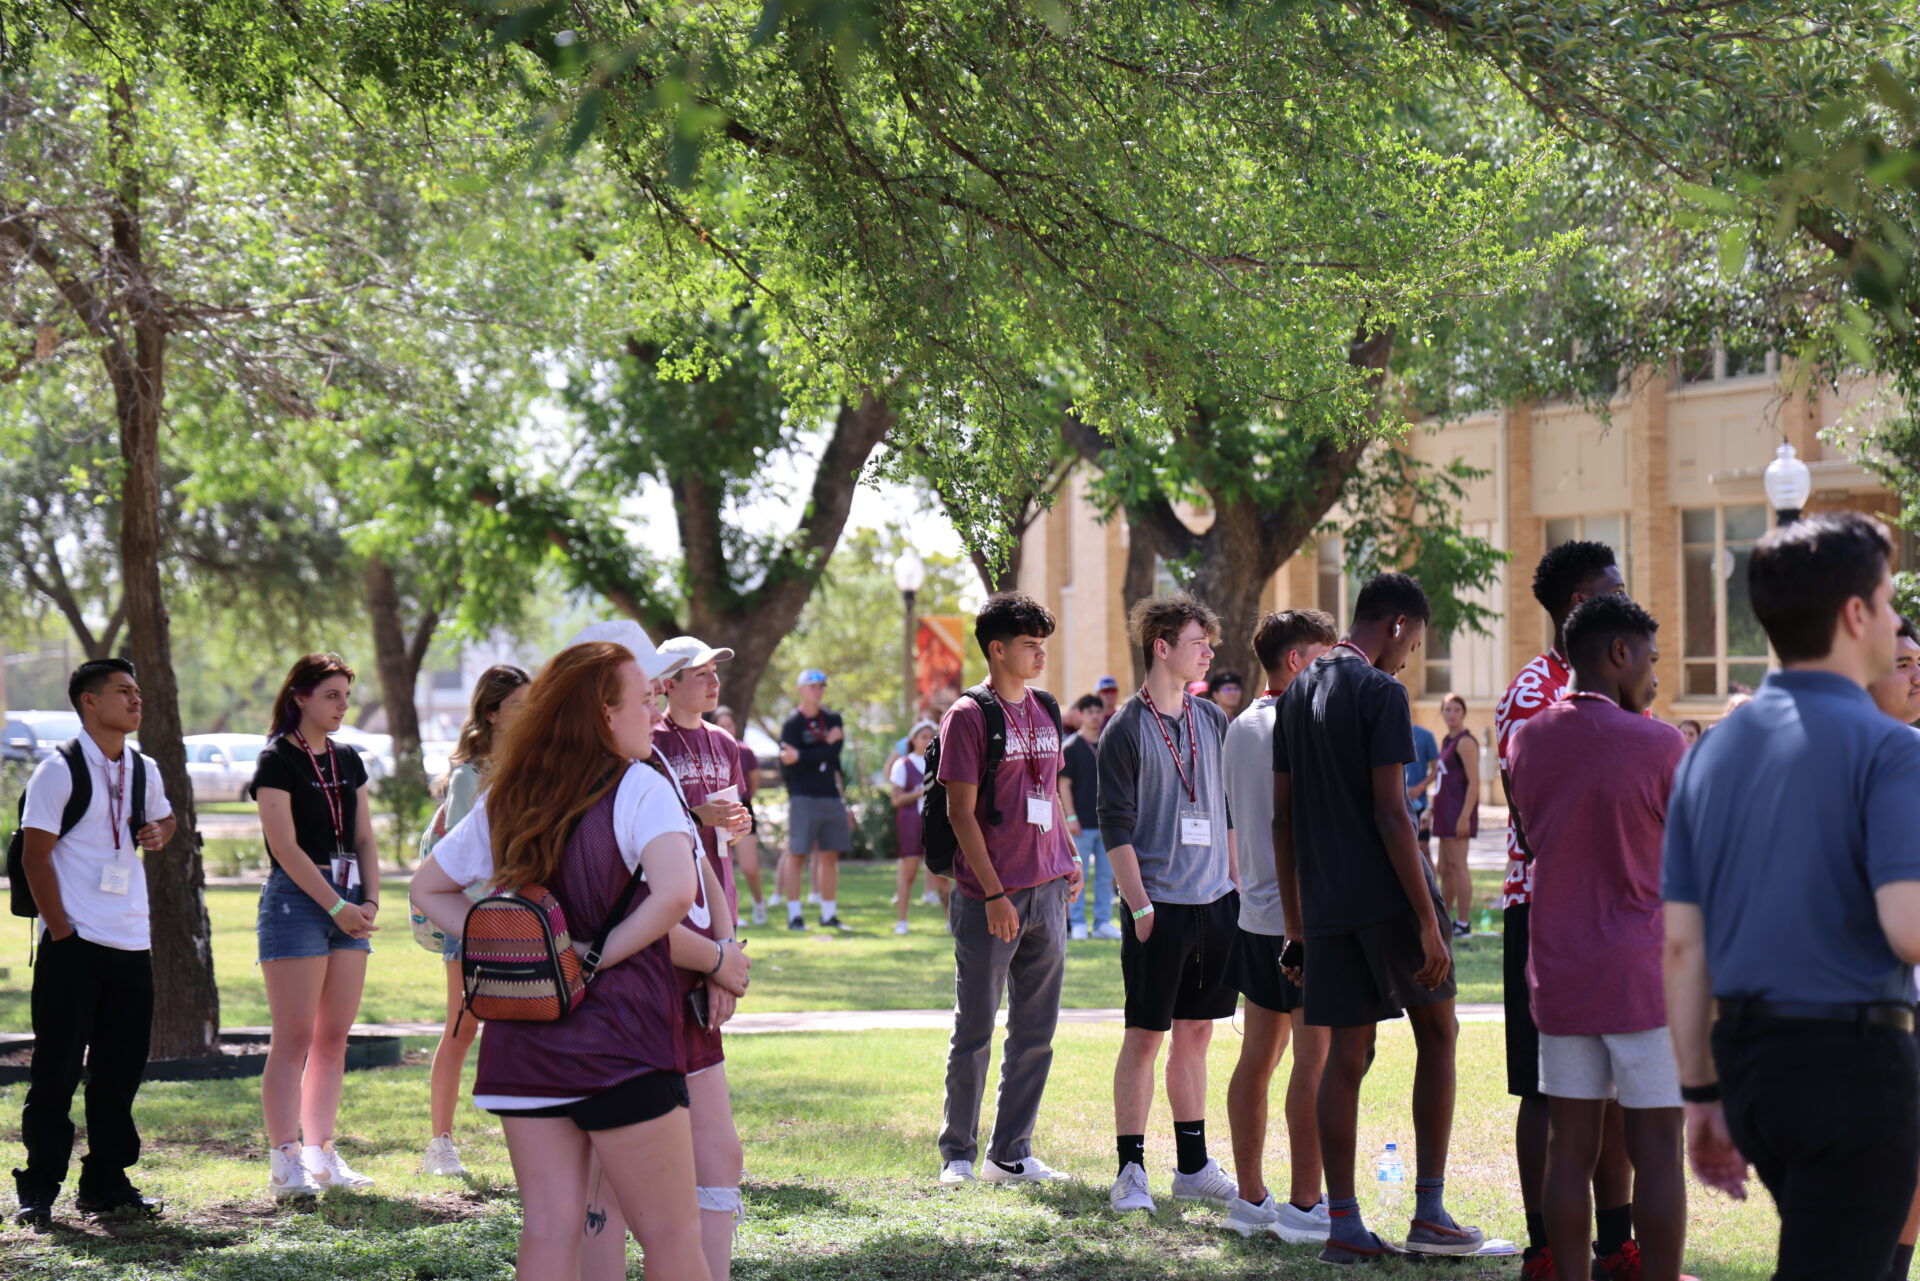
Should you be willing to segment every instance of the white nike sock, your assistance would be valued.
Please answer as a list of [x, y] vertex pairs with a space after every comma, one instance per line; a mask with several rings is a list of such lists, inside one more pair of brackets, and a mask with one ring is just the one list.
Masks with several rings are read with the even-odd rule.
[[801, 920], [803, 911], [802, 903], [797, 900], [788, 900], [787, 904], [789, 920]]
[[837, 919], [837, 900], [831, 899], [821, 899], [821, 914], [823, 919]]

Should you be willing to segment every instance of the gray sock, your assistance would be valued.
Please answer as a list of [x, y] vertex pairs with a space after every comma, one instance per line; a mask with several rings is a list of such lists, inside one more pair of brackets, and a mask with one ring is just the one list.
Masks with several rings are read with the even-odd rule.
[[1437, 1226], [1450, 1227], [1457, 1226], [1443, 1207], [1444, 1179], [1415, 1179], [1416, 1201], [1414, 1218]]
[[1330, 1198], [1328, 1202], [1331, 1226], [1330, 1240], [1353, 1246], [1369, 1248], [1373, 1247], [1373, 1235], [1365, 1226], [1357, 1198]]

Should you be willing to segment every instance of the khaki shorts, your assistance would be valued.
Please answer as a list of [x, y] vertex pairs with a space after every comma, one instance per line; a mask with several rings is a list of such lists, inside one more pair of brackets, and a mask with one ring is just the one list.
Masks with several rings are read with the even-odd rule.
[[1633, 1109], [1676, 1108], [1682, 1106], [1678, 1069], [1668, 1029], [1663, 1027], [1637, 1033], [1576, 1036], [1539, 1035], [1540, 1091], [1550, 1097], [1591, 1100], [1617, 1099], [1623, 1107]]

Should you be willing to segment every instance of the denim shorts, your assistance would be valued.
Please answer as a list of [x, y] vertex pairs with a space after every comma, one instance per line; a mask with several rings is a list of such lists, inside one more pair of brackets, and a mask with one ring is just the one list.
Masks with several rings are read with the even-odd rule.
[[[257, 917], [258, 962], [326, 956], [336, 950], [371, 951], [370, 940], [353, 938], [338, 927], [335, 920], [303, 890], [276, 864], [262, 890]], [[334, 886], [340, 896], [357, 905], [363, 901], [363, 886], [347, 891]]]

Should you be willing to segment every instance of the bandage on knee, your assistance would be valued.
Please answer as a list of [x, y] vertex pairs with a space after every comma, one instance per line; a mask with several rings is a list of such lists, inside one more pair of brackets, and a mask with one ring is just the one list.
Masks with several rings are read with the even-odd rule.
[[737, 1226], [744, 1218], [744, 1208], [738, 1187], [696, 1187], [699, 1208], [703, 1211], [731, 1214]]

